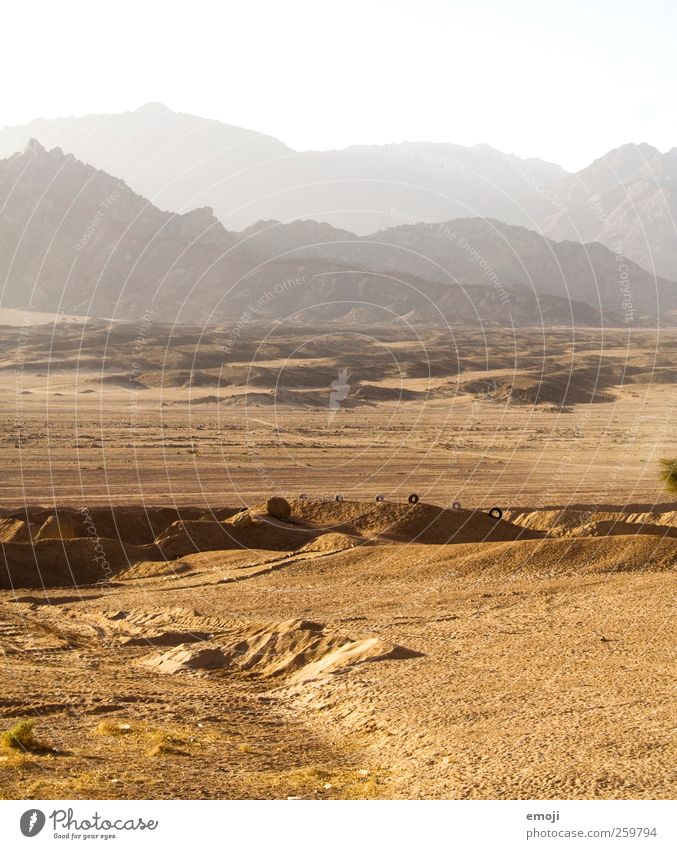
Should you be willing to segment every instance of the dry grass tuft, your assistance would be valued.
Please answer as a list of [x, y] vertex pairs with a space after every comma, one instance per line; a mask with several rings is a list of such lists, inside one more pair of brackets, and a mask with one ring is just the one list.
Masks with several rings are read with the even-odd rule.
[[144, 729], [142, 727], [135, 724], [124, 722], [119, 722], [108, 720], [104, 720], [98, 724], [94, 730], [95, 735], [117, 737], [142, 733]]
[[33, 720], [23, 720], [18, 722], [11, 728], [0, 735], [0, 743], [3, 748], [18, 749], [28, 752], [41, 748], [35, 737]]
[[150, 737], [151, 745], [147, 753], [149, 757], [170, 756], [180, 756], [189, 757], [190, 753], [184, 748], [191, 741], [167, 732], [157, 731]]
[[290, 795], [305, 798], [321, 798], [351, 800], [359, 800], [378, 799], [384, 797], [383, 782], [383, 774], [364, 769], [360, 770], [348, 769], [339, 770], [316, 767], [305, 768], [277, 774], [273, 779], [276, 790], [279, 795]]

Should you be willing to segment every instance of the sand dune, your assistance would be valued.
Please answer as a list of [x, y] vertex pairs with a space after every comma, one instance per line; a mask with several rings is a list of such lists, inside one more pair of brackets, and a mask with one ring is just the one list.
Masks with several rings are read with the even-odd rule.
[[445, 509], [429, 504], [405, 504], [297, 499], [290, 502], [291, 516], [286, 522], [267, 515], [265, 504], [254, 505], [243, 513], [233, 508], [221, 510], [219, 518], [212, 511], [187, 510], [177, 519], [177, 511], [160, 508], [150, 510], [128, 507], [86, 515], [73, 511], [27, 513], [28, 522], [15, 518], [5, 518], [0, 525], [4, 566], [0, 579], [0, 587], [69, 586], [111, 581], [120, 573], [130, 577], [177, 575], [185, 570], [185, 563], [178, 563], [175, 571], [170, 564], [203, 552], [279, 552], [278, 557], [261, 561], [264, 572], [294, 564], [292, 555], [331, 554], [367, 545], [398, 546], [399, 558], [418, 560], [422, 546], [452, 547], [455, 568], [463, 572], [491, 570], [492, 574], [521, 574], [525, 570], [582, 574], [599, 571], [640, 569], [670, 568], [677, 548], [677, 530], [671, 525], [624, 521], [622, 516], [596, 521], [583, 511], [535, 511], [514, 515], [515, 523], [490, 516], [485, 510]]

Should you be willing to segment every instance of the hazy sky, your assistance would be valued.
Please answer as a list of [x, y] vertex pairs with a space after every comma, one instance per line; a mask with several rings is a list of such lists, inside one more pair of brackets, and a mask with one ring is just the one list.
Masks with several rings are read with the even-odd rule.
[[523, 156], [539, 155], [574, 170], [621, 143], [647, 141], [664, 150], [676, 146], [675, 91], [677, 80], [677, 4], [672, 0], [504, 0], [410, 0], [341, 0], [337, 2], [294, 0], [243, 0], [236, 2], [121, 0], [106, 5], [80, 0], [33, 0], [3, 6], [2, 89], [0, 124], [22, 124], [33, 118], [129, 110], [149, 101], [275, 135], [296, 149], [343, 147], [350, 144], [426, 140], [473, 144], [481, 141]]

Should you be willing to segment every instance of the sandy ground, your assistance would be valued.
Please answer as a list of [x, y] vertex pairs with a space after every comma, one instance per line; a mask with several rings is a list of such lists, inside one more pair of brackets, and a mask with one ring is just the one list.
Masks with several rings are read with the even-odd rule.
[[[422, 543], [431, 527], [426, 508], [294, 502], [295, 514], [314, 516], [317, 534], [299, 517], [288, 533], [307, 532], [309, 543], [290, 551], [234, 548], [183, 554], [171, 564], [158, 560], [120, 568], [105, 585], [16, 588], [0, 593], [4, 657], [1, 714], [6, 727], [17, 717], [34, 716], [40, 741], [53, 751], [26, 754], [5, 749], [0, 776], [3, 796], [259, 798], [669, 798], [674, 792], [674, 568], [677, 539], [656, 533], [550, 537], [481, 542], [488, 516], [459, 511], [447, 545]], [[187, 523], [173, 538], [209, 546], [207, 528], [224, 524], [204, 519]], [[267, 535], [284, 534], [283, 524], [258, 516]], [[404, 528], [413, 529], [412, 542], [391, 542]], [[374, 509], [389, 510], [385, 523], [374, 520]], [[323, 532], [331, 519], [344, 530]]]
[[[27, 751], [0, 744], [0, 795], [6, 798], [671, 798], [675, 792], [674, 677], [674, 565], [677, 560], [677, 512], [658, 481], [657, 459], [673, 454], [675, 393], [668, 363], [677, 337], [641, 337], [628, 353], [627, 338], [583, 339], [583, 356], [607, 358], [596, 373], [604, 400], [510, 402], [504, 380], [527, 394], [545, 360], [560, 369], [571, 353], [564, 336], [544, 358], [536, 339], [528, 362], [511, 369], [503, 354], [484, 369], [479, 361], [507, 341], [501, 337], [446, 372], [444, 344], [427, 340], [434, 376], [417, 373], [418, 354], [409, 344], [398, 350], [400, 376], [385, 368], [360, 382], [345, 339], [328, 358], [309, 351], [288, 376], [289, 345], [258, 359], [254, 381], [239, 377], [238, 364], [211, 368], [208, 351], [196, 377], [179, 355], [182, 344], [195, 359], [194, 337], [158, 354], [112, 351], [113, 367], [91, 361], [94, 348], [33, 328], [19, 345], [15, 327], [5, 335], [0, 533], [4, 558], [0, 595], [0, 731], [32, 717], [37, 740]], [[329, 386], [346, 360], [354, 379], [338, 411], [329, 407]], [[293, 497], [291, 523], [267, 518], [262, 501], [273, 493]], [[582, 394], [590, 392], [590, 363], [576, 365], [571, 380]], [[251, 509], [252, 524], [236, 526], [238, 507]], [[494, 504], [504, 510], [503, 521], [486, 516]], [[107, 515], [111, 504], [141, 508]], [[415, 491], [422, 503], [409, 508], [406, 497]], [[104, 547], [105, 570], [97, 559], [97, 543]], [[413, 392], [405, 402], [388, 393]], [[90, 331], [70, 325], [65, 335]]]
[[612, 404], [580, 405], [564, 415], [542, 407], [516, 406], [462, 395], [452, 401], [432, 401], [424, 405], [387, 403], [339, 412], [329, 423], [327, 411], [256, 407], [225, 409], [220, 404], [190, 404], [190, 389], [135, 394], [123, 389], [79, 396], [68, 379], [51, 378], [49, 395], [32, 377], [30, 395], [20, 395], [19, 428], [15, 427], [14, 394], [5, 393], [1, 455], [4, 473], [0, 489], [3, 505], [14, 506], [24, 503], [89, 505], [119, 503], [226, 505], [245, 504], [274, 492], [332, 497], [336, 492], [357, 500], [381, 494], [402, 498], [413, 492], [434, 503], [460, 502], [474, 506], [541, 506], [580, 503], [651, 503], [668, 500], [657, 477], [657, 461], [675, 450], [671, 411], [677, 398], [671, 386], [636, 387]]
[[[154, 337], [144, 327], [102, 326], [90, 320], [85, 326], [0, 328], [0, 416], [2, 422], [0, 502], [6, 506], [43, 503], [86, 505], [119, 503], [223, 505], [247, 504], [272, 492], [370, 498], [379, 493], [400, 498], [414, 491], [430, 502], [507, 507], [666, 501], [656, 474], [657, 460], [674, 450], [676, 332], [579, 331], [574, 341], [567, 331], [552, 331], [547, 341], [537, 331], [439, 334], [417, 341], [392, 339], [385, 328], [368, 334], [325, 332], [310, 345], [307, 329], [262, 344], [254, 328], [227, 355], [222, 348], [232, 335], [158, 328]], [[332, 384], [345, 367], [347, 386], [332, 397]]]

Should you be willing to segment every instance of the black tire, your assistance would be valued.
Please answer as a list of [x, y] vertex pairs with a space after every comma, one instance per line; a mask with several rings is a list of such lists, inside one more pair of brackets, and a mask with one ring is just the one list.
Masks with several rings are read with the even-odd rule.
[[420, 500], [418, 495], [414, 493], [412, 493], [408, 498], [408, 502], [411, 504], [417, 504]]
[[344, 499], [342, 494], [336, 494], [334, 498], [335, 501], [338, 502], [342, 502]]
[[455, 510], [460, 510], [462, 509], [461, 504], [460, 502], [456, 501], [452, 503], [452, 509]]
[[497, 507], [493, 507], [488, 511], [490, 516], [493, 518], [497, 519], [501, 519], [503, 515], [503, 511], [499, 508]]
[[381, 494], [380, 494], [375, 497], [375, 501], [381, 503], [385, 501], [385, 496]]

